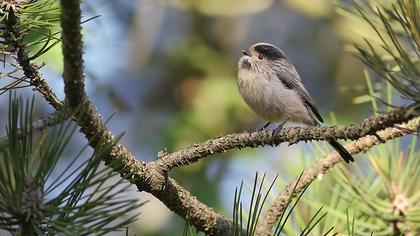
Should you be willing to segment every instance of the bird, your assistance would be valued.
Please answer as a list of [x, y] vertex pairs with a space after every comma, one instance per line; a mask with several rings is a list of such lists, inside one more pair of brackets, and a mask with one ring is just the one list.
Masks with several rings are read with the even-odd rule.
[[[243, 55], [238, 62], [238, 72], [237, 81], [238, 89], [246, 104], [261, 118], [268, 121], [262, 129], [266, 129], [271, 122], [275, 122], [279, 123], [278, 127], [273, 131], [277, 132], [282, 129], [283, 125], [288, 122], [303, 124], [309, 126], [320, 126], [324, 121], [314, 101], [303, 84], [300, 76], [294, 66], [283, 51], [274, 45], [269, 43], [257, 43], [242, 51]], [[349, 163], [354, 161], [352, 155], [336, 140], [331, 138], [326, 140], [339, 154], [345, 162]]]

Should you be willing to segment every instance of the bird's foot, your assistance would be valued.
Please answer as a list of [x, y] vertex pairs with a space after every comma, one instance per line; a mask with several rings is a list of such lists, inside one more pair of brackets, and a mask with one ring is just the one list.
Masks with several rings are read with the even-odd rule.
[[267, 122], [263, 127], [258, 130], [261, 131], [267, 128], [271, 123], [272, 122]]
[[277, 136], [277, 135], [283, 128], [283, 127], [287, 122], [287, 120], [284, 121], [277, 126], [278, 127], [274, 129], [272, 135], [273, 136]]

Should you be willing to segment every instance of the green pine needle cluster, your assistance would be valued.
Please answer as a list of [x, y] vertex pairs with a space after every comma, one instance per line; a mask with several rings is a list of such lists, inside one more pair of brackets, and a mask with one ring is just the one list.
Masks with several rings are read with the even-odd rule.
[[364, 39], [366, 44], [358, 44], [354, 45], [358, 52], [357, 56], [369, 67], [390, 83], [395, 89], [401, 93], [402, 97], [412, 103], [413, 107], [413, 112], [419, 113], [420, 107], [420, 2], [417, 0], [407, 0], [383, 1], [376, 0], [372, 1], [355, 1], [350, 5], [339, 4], [339, 11], [345, 15], [350, 16], [355, 16], [362, 19], [369, 24], [376, 34], [377, 40]]
[[14, 96], [10, 99], [9, 108], [9, 115], [7, 127], [7, 135], [8, 145], [1, 148], [0, 153], [0, 228], [4, 229], [15, 235], [85, 235], [90, 234], [101, 235], [118, 230], [121, 230], [136, 219], [138, 208], [145, 203], [129, 197], [130, 185], [109, 168], [102, 166], [100, 156], [107, 150], [97, 151], [87, 158], [85, 154], [86, 147], [71, 159], [69, 163], [63, 164], [62, 157], [76, 126], [69, 122], [59, 125], [51, 130], [35, 135], [32, 131], [32, 124], [33, 102], [26, 102], [26, 106], [22, 106], [22, 100]]
[[413, 137], [408, 147], [400, 140], [391, 141], [374, 149], [368, 156], [368, 160], [350, 169], [344, 166], [335, 168], [320, 180], [314, 183], [303, 200], [302, 207], [295, 212], [294, 218], [301, 222], [305, 222], [309, 215], [314, 213], [322, 205], [328, 213], [324, 219], [317, 227], [316, 232], [334, 225], [336, 230], [349, 235], [392, 235], [420, 235], [420, 205], [418, 204], [420, 197], [418, 190], [420, 186], [420, 153], [418, 149], [417, 138]]
[[[304, 201], [307, 207], [298, 212], [296, 218], [305, 219], [305, 215], [311, 214], [322, 205], [328, 213], [327, 217], [318, 225], [321, 229], [333, 225], [350, 235], [396, 235], [420, 235], [420, 194], [418, 190], [420, 186], [420, 154], [418, 141], [416, 135], [405, 138], [400, 138], [377, 146], [369, 152], [368, 160], [352, 167], [338, 166], [320, 180], [313, 184]], [[396, 90], [388, 89], [383, 100], [394, 103]], [[376, 111], [381, 105], [378, 101], [373, 99], [372, 106]], [[385, 87], [392, 88], [388, 82]], [[376, 93], [371, 88], [370, 93]]]
[[[243, 200], [244, 188], [244, 182], [242, 181], [239, 187], [235, 189], [235, 192], [233, 208], [233, 229], [232, 236], [242, 235], [251, 236], [255, 234], [257, 225], [261, 218], [263, 209], [270, 207], [270, 201], [267, 201], [270, 197], [274, 199], [274, 189], [281, 187], [277, 184], [278, 176], [277, 174], [271, 182], [268, 181], [265, 173], [260, 180], [258, 172], [255, 175], [253, 183], [249, 187], [250, 200], [245, 204]], [[322, 222], [324, 218], [327, 214], [324, 210], [322, 206], [315, 212], [310, 217], [306, 223], [296, 228], [295, 211], [305, 192], [309, 185], [303, 191], [296, 196], [296, 199], [292, 199], [293, 193], [289, 198], [286, 207], [287, 208], [279, 218], [276, 225], [273, 229], [272, 236], [278, 236], [288, 234], [287, 228], [293, 228], [293, 235], [300, 231], [299, 235], [305, 236], [310, 235], [320, 222]], [[192, 236], [200, 234], [196, 231], [194, 231], [192, 226], [186, 223], [183, 235], [186, 236]], [[325, 230], [322, 235], [333, 235], [333, 231], [334, 227]], [[297, 180], [296, 184], [292, 192], [294, 192], [302, 176], [302, 173]]]
[[[1, 34], [5, 39], [9, 37], [20, 37], [24, 36], [24, 44], [27, 49], [32, 52], [28, 59], [33, 60], [41, 56], [47, 52], [61, 41], [60, 36], [60, 9], [58, 1], [52, 0], [28, 1], [22, 0], [3, 0], [0, 9]], [[10, 33], [6, 21], [13, 21], [16, 35], [5, 35]], [[5, 41], [4, 47], [9, 47], [9, 42]]]

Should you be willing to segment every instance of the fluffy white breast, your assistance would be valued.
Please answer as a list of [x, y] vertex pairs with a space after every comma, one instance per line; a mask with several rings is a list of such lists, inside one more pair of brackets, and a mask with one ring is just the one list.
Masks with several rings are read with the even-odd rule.
[[307, 124], [313, 121], [296, 91], [286, 88], [280, 80], [275, 75], [263, 74], [254, 70], [238, 69], [238, 87], [240, 93], [249, 107], [260, 117], [268, 121], [281, 122], [287, 119], [287, 121]]

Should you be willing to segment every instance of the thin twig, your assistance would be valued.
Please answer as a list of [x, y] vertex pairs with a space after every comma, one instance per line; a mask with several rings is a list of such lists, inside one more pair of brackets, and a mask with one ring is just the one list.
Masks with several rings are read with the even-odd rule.
[[[70, 118], [70, 113], [66, 111], [63, 111], [59, 110], [54, 112], [54, 113], [40, 119], [32, 124], [32, 131], [41, 131], [49, 127], [51, 127], [62, 122], [67, 119]], [[6, 136], [0, 138], [0, 149], [1, 149], [8, 145], [8, 137]], [[19, 137], [23, 136], [19, 129], [18, 133], [18, 137]]]
[[15, 51], [17, 55], [17, 60], [18, 64], [22, 67], [25, 76], [30, 79], [30, 84], [33, 85], [36, 90], [41, 93], [52, 106], [57, 110], [63, 109], [63, 104], [60, 100], [51, 89], [46, 82], [41, 76], [36, 65], [31, 63], [31, 62], [26, 51], [26, 46], [23, 42], [23, 38], [26, 32], [24, 31], [19, 31], [17, 24], [19, 20], [15, 13], [13, 9], [9, 9], [8, 16], [5, 20], [6, 29], [4, 32], [3, 37], [5, 40], [4, 44], [11, 46]]

